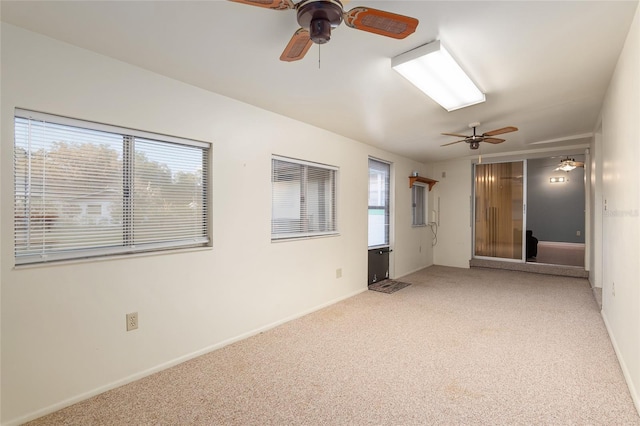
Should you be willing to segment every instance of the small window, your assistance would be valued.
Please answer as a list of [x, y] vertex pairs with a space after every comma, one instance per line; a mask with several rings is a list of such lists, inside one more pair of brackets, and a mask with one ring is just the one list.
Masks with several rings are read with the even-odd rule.
[[412, 226], [426, 226], [425, 203], [426, 199], [425, 194], [425, 187], [417, 183], [412, 186]]
[[183, 247], [205, 246], [209, 244], [208, 195], [208, 172], [210, 144], [176, 138], [23, 110], [15, 110], [14, 182], [14, 232], [16, 265]]
[[368, 164], [369, 176], [368, 217], [368, 248], [376, 247], [388, 246], [390, 241], [390, 187], [391, 165], [392, 164], [369, 157]]
[[336, 182], [337, 168], [321, 164], [274, 156], [272, 160], [272, 240], [337, 234], [336, 217]]

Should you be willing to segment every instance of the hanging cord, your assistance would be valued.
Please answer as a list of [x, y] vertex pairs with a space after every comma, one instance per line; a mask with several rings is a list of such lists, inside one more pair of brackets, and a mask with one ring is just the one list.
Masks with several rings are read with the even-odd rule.
[[437, 223], [435, 222], [430, 222], [426, 224], [430, 227], [433, 237], [432, 246], [436, 246], [438, 241], [437, 237], [438, 227]]
[[318, 44], [318, 69], [321, 69], [321, 54], [320, 52], [321, 48], [321, 44]]

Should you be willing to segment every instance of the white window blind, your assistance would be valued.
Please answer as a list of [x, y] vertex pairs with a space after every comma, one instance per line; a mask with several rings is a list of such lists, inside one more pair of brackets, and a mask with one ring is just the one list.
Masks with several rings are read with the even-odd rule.
[[272, 239], [294, 238], [333, 234], [337, 233], [336, 216], [336, 180], [337, 168], [325, 165], [280, 157], [273, 157], [272, 162]]
[[414, 183], [412, 190], [412, 226], [426, 226], [425, 203], [425, 187], [419, 184]]
[[15, 121], [14, 178], [15, 185], [14, 226], [16, 264], [23, 264], [190, 246], [200, 246], [208, 244], [208, 144], [169, 137], [16, 109]]

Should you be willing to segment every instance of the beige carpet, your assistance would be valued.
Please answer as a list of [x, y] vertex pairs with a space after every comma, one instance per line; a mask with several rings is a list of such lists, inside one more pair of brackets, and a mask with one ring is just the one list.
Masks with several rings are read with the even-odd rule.
[[116, 425], [124, 424], [289, 425], [472, 425], [521, 424], [640, 425], [639, 421], [588, 282], [584, 279], [485, 269], [458, 269], [435, 266], [402, 278], [413, 285], [391, 295], [370, 291], [271, 330], [39, 419], [32, 424]]

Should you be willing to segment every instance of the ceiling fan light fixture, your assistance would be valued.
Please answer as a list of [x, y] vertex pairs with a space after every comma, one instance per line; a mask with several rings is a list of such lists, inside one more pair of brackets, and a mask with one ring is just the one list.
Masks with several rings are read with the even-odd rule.
[[469, 77], [439, 41], [434, 41], [394, 57], [391, 61], [392, 68], [399, 73], [449, 112], [486, 101], [485, 94], [481, 92]]
[[576, 166], [572, 164], [566, 163], [564, 163], [559, 167], [554, 170], [558, 170], [568, 172], [576, 168]]
[[311, 21], [309, 29], [310, 37], [313, 42], [317, 44], [324, 44], [328, 42], [331, 37], [331, 23], [326, 19], [315, 19]]

